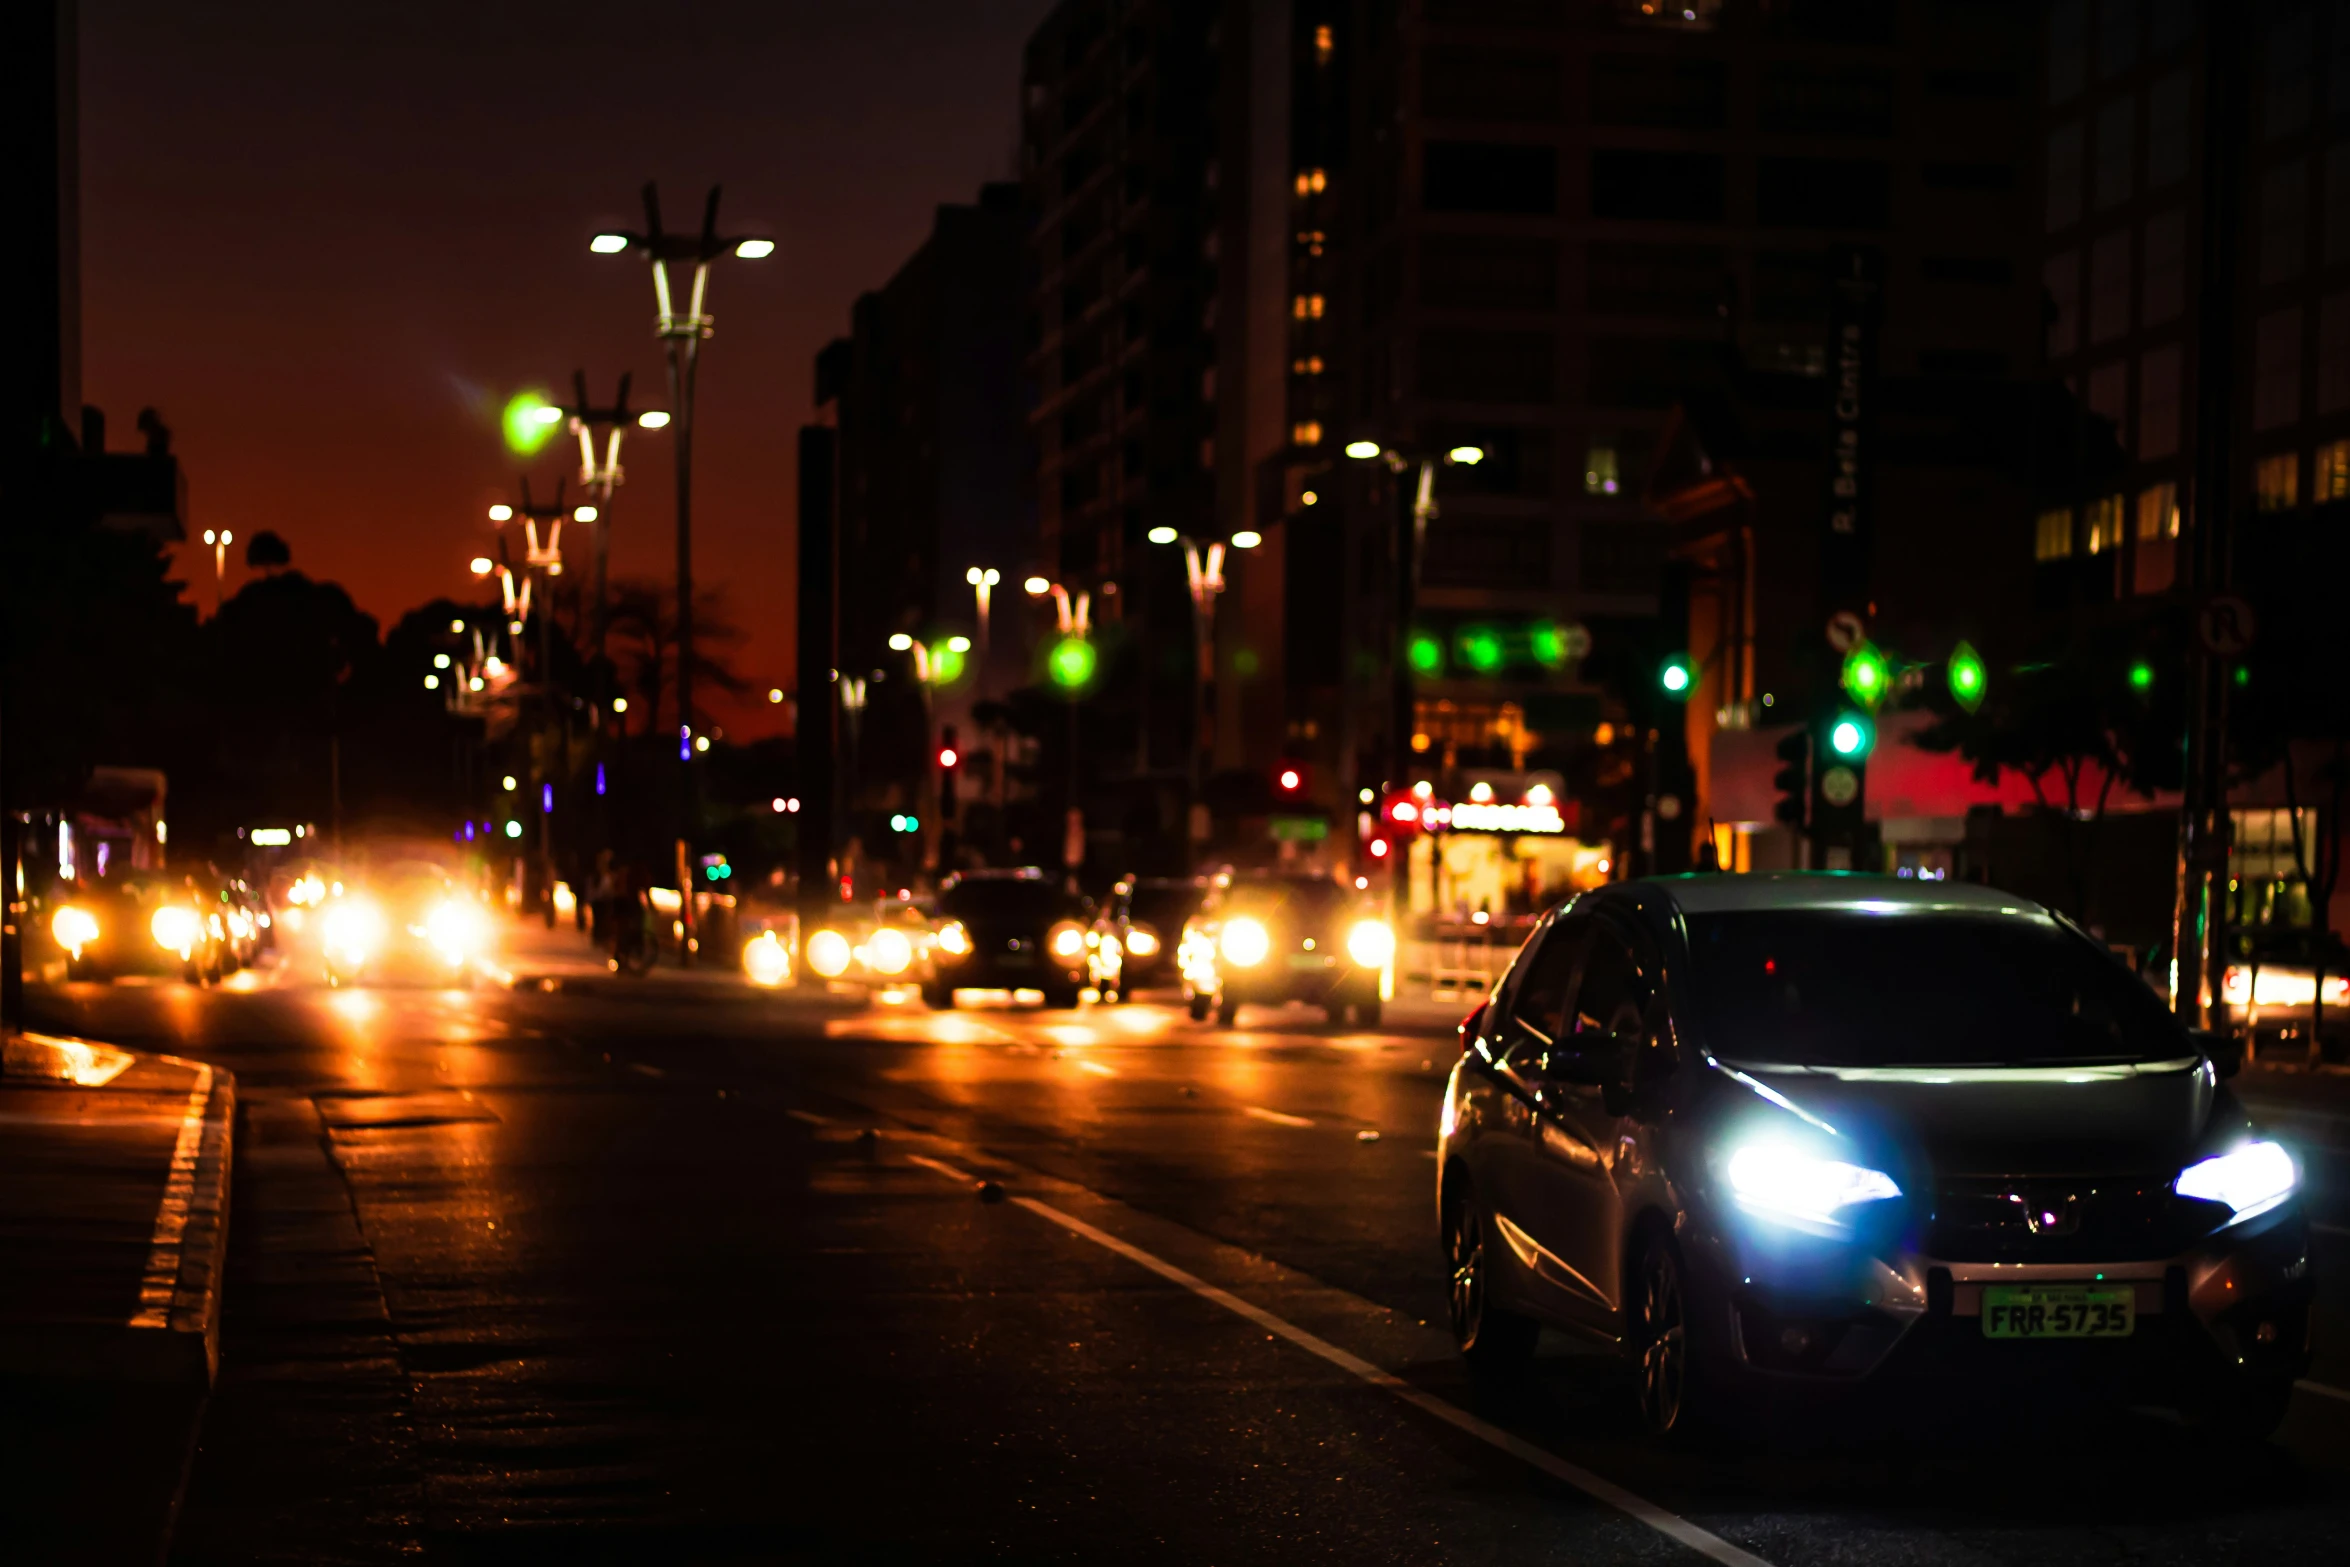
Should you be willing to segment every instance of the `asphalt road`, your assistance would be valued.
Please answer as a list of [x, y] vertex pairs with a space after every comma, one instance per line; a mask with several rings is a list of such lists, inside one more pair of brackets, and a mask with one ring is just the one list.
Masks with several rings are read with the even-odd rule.
[[328, 989], [257, 973], [222, 988], [74, 986], [35, 994], [36, 1025], [214, 1061], [237, 1072], [244, 1101], [220, 1381], [188, 1485], [175, 1561], [1323, 1561], [1917, 1563], [2338, 1562], [2350, 1528], [2350, 1082], [2293, 1076], [2241, 1080], [2306, 1150], [2322, 1231], [2320, 1359], [2278, 1438], [2259, 1450], [2210, 1451], [2152, 1416], [2117, 1416], [2088, 1439], [2024, 1430], [1981, 1451], [1676, 1454], [1629, 1435], [1628, 1385], [1612, 1363], [1556, 1341], [1525, 1386], [1486, 1388], [1461, 1371], [1444, 1333], [1429, 1154], [1448, 1041], [1336, 1030], [1303, 1012], [1248, 1012], [1227, 1032], [1146, 1003], [1065, 1013], [919, 1010], [669, 982], [578, 981], [554, 990]]

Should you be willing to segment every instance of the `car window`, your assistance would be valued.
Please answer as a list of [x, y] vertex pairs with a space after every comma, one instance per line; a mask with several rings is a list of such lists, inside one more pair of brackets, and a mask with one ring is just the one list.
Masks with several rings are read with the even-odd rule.
[[1600, 926], [1594, 932], [1575, 997], [1571, 1034], [1576, 1048], [1589, 1048], [1602, 1043], [1630, 1017], [1634, 1027], [1648, 1000], [1648, 987], [1637, 973], [1633, 955], [1619, 934]]
[[1001, 921], [1046, 920], [1073, 915], [1078, 908], [1056, 884], [1042, 879], [986, 879], [960, 880], [939, 897], [939, 911], [950, 918]]
[[1990, 1066], [2161, 1060], [2182, 1057], [2193, 1049], [2150, 989], [2091, 942], [2046, 918], [1939, 910], [1890, 913], [1852, 909], [1735, 912], [1693, 916], [1688, 925], [1697, 1018], [1714, 1053], [1750, 1063], [1834, 1066]]
[[1591, 921], [1583, 918], [1569, 918], [1555, 923], [1528, 959], [1525, 976], [1516, 985], [1511, 1004], [1511, 1048], [1530, 1035], [1544, 1047], [1559, 1038], [1576, 964], [1591, 934]]

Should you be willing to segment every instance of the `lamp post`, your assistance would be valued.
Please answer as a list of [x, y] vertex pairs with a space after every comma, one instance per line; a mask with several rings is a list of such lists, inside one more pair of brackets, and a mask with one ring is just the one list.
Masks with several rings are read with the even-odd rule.
[[[481, 567], [489, 563], [499, 576], [518, 663], [521, 656], [521, 638], [535, 610], [538, 632], [538, 685], [549, 735], [568, 728], [566, 716], [557, 699], [552, 656], [555, 606], [552, 579], [564, 571], [560, 534], [566, 521], [593, 526], [601, 519], [599, 508], [591, 504], [568, 506], [562, 499], [560, 483], [554, 503], [534, 503], [525, 478], [519, 507], [499, 502], [488, 509], [490, 520], [500, 528], [500, 561], [476, 558], [475, 574], [486, 575]], [[553, 922], [552, 780], [543, 769], [534, 769], [540, 804], [539, 850], [543, 916], [551, 929]], [[517, 574], [507, 562], [506, 524], [520, 520], [524, 538], [524, 560], [518, 588]]]
[[[705, 310], [710, 265], [728, 251], [741, 259], [762, 260], [775, 252], [774, 240], [754, 235], [722, 237], [716, 228], [721, 187], [709, 189], [699, 234], [673, 234], [662, 228], [656, 186], [649, 181], [643, 188], [644, 231], [601, 231], [592, 238], [590, 249], [599, 254], [643, 253], [650, 265], [657, 304], [656, 335], [665, 347], [670, 398], [674, 413], [678, 598], [676, 635], [678, 708], [681, 726], [680, 762], [683, 775], [681, 841], [692, 831], [694, 808], [692, 725], [693, 605], [691, 538], [691, 465], [695, 383], [700, 344], [714, 333], [714, 318]], [[686, 309], [677, 310], [670, 267], [689, 263], [693, 270]], [[693, 888], [680, 888], [688, 936], [680, 953], [693, 952]]]
[[[1358, 461], [1381, 461], [1400, 483], [1403, 475], [1416, 467], [1416, 483], [1397, 510], [1392, 552], [1395, 605], [1390, 651], [1391, 790], [1407, 787], [1412, 763], [1412, 741], [1416, 725], [1415, 696], [1409, 646], [1428, 522], [1439, 514], [1433, 491], [1436, 469], [1441, 465], [1475, 466], [1483, 460], [1484, 450], [1472, 445], [1455, 446], [1440, 452], [1398, 449], [1368, 439], [1348, 443], [1345, 456]], [[1410, 880], [1408, 859], [1400, 859], [1393, 880], [1394, 919], [1400, 938], [1410, 912]]]
[[216, 576], [215, 608], [218, 613], [222, 602], [226, 552], [233, 539], [233, 531], [206, 529], [202, 535], [204, 543], [212, 548], [215, 560]]
[[[1194, 846], [1207, 842], [1211, 832], [1204, 796], [1205, 760], [1211, 724], [1209, 707], [1214, 680], [1214, 626], [1216, 601], [1226, 587], [1223, 569], [1228, 547], [1225, 541], [1201, 542], [1163, 525], [1149, 530], [1148, 539], [1155, 544], [1179, 544], [1184, 555], [1188, 588], [1192, 604], [1195, 645], [1195, 679], [1192, 744], [1189, 749], [1189, 817], [1186, 836]], [[1261, 542], [1261, 536], [1245, 529], [1234, 534], [1229, 547], [1248, 550]]]
[[977, 642], [976, 654], [979, 665], [979, 683], [984, 693], [990, 645], [990, 613], [993, 587], [1000, 581], [1000, 572], [993, 567], [983, 568], [975, 565], [966, 570], [966, 582], [974, 588], [976, 604]]
[[[598, 409], [589, 403], [584, 372], [574, 372], [575, 403], [568, 413], [568, 426], [578, 441], [581, 461], [579, 475], [583, 490], [597, 507], [591, 613], [588, 628], [588, 654], [599, 662], [605, 656], [608, 612], [608, 549], [614, 491], [626, 478], [620, 459], [624, 432], [632, 422], [641, 429], [657, 431], [667, 428], [672, 417], [664, 410], [646, 410], [631, 416], [628, 406], [631, 375], [622, 373], [612, 406]], [[604, 447], [599, 458], [596, 437], [601, 433]]]

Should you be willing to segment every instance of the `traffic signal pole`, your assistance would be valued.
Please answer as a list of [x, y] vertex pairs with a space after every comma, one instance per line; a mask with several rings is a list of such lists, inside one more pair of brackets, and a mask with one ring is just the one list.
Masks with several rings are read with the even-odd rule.
[[794, 744], [802, 808], [796, 823], [795, 854], [799, 927], [804, 936], [829, 916], [837, 895], [832, 863], [836, 778], [838, 687], [836, 679], [835, 432], [824, 426], [802, 427], [798, 440], [797, 712]]

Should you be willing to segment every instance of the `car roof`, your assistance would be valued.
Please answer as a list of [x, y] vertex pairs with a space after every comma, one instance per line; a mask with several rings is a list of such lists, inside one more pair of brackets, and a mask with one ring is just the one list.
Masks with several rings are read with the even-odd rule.
[[1826, 910], [1849, 909], [1962, 912], [2046, 917], [2047, 911], [2037, 903], [2014, 894], [1976, 884], [1947, 880], [1926, 880], [1850, 872], [1772, 871], [1747, 874], [1702, 873], [1651, 878], [1622, 885], [1643, 905], [1659, 893], [1684, 914], [1789, 910]]

